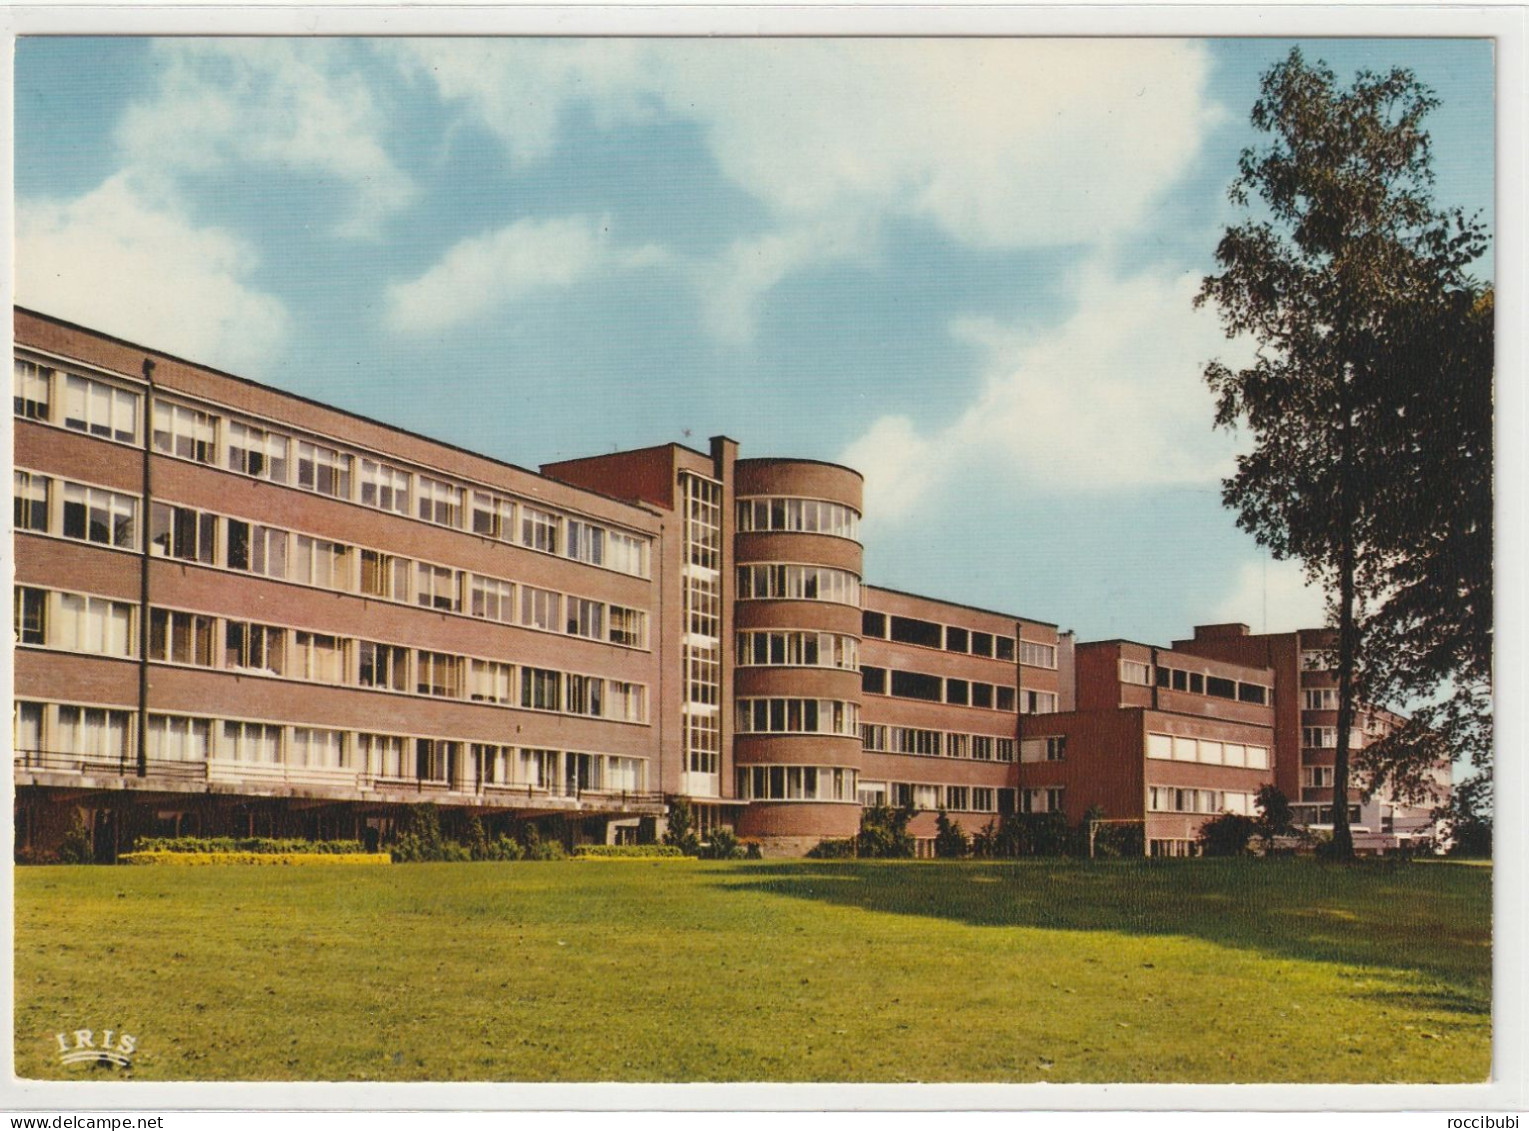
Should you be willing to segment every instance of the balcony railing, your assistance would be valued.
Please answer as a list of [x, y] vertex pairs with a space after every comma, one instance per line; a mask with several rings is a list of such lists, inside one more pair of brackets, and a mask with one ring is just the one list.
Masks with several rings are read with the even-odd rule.
[[[199, 784], [246, 787], [255, 792], [298, 787], [357, 793], [412, 793], [420, 797], [480, 798], [487, 802], [545, 804], [573, 801], [588, 807], [661, 805], [661, 793], [626, 789], [584, 788], [568, 783], [543, 784], [439, 779], [380, 774], [338, 767], [291, 766], [286, 764], [241, 762], [216, 759], [210, 762], [149, 759], [145, 780], [173, 784], [181, 789]], [[137, 763], [132, 757], [111, 758], [53, 751], [15, 750], [15, 771], [99, 778], [137, 779]]]

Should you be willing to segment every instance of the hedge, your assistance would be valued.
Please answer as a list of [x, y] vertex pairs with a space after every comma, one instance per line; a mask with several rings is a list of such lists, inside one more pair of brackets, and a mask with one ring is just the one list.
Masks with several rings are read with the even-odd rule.
[[678, 846], [656, 845], [583, 845], [575, 847], [573, 854], [574, 859], [689, 859]]
[[366, 850], [362, 842], [353, 840], [312, 841], [299, 838], [176, 837], [172, 838], [139, 838], [133, 847], [135, 852], [222, 854], [230, 853], [267, 855], [274, 854], [341, 855], [364, 854]]
[[119, 862], [130, 865], [168, 865], [177, 866], [244, 865], [304, 866], [315, 865], [375, 865], [392, 863], [389, 854], [356, 852], [202, 852], [180, 851], [138, 851], [120, 855]]

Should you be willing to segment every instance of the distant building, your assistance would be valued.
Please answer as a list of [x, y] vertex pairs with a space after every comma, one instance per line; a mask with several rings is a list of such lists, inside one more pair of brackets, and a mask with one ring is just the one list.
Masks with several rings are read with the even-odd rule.
[[[1073, 824], [1097, 804], [1109, 818], [1143, 822], [1147, 852], [1190, 853], [1199, 824], [1219, 810], [1247, 811], [1260, 783], [1278, 780], [1294, 798], [1321, 804], [1302, 751], [1304, 720], [1291, 705], [1320, 681], [1300, 668], [1300, 637], [1251, 637], [1220, 625], [1168, 650], [1118, 641], [1081, 645], [1047, 622], [864, 585], [859, 473], [813, 460], [739, 458], [737, 442], [718, 436], [705, 452], [674, 444], [523, 469], [36, 313], [15, 311], [15, 796], [18, 852], [46, 853], [81, 819], [108, 860], [143, 834], [293, 835], [387, 841], [412, 803], [435, 802], [450, 833], [476, 815], [491, 829], [551, 818], [568, 841], [622, 842], [656, 836], [669, 799], [688, 798], [706, 830], [726, 823], [773, 854], [801, 854], [822, 838], [853, 835], [864, 804], [911, 804], [920, 811], [911, 828], [926, 850], [942, 807], [971, 831], [1008, 813], [1058, 810]], [[1395, 806], [1375, 821], [1396, 830]]]

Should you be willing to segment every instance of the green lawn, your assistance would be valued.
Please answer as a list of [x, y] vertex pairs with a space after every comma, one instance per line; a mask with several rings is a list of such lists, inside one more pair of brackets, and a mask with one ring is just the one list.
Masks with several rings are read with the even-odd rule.
[[457, 864], [351, 868], [24, 868], [16, 870], [16, 1074], [33, 1079], [105, 1070], [59, 1067], [55, 1031], [111, 1027], [137, 1036], [136, 1079], [341, 1080], [1425, 1082], [1483, 1081], [1490, 1073], [1490, 869], [1437, 864], [1343, 869], [1296, 860], [971, 863], [855, 862]]

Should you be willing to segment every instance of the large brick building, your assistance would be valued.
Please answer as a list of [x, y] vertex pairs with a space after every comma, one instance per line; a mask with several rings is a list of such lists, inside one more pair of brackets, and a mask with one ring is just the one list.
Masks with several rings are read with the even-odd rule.
[[523, 469], [30, 311], [15, 312], [15, 774], [18, 851], [45, 852], [78, 817], [87, 821], [104, 860], [144, 833], [261, 833], [387, 840], [408, 804], [436, 802], [449, 826], [477, 813], [490, 826], [551, 817], [568, 840], [616, 841], [651, 836], [670, 798], [689, 798], [706, 827], [726, 823], [770, 852], [800, 853], [822, 838], [853, 834], [863, 804], [910, 802], [921, 811], [912, 830], [927, 843], [941, 807], [972, 829], [1009, 812], [1061, 811], [1074, 823], [1095, 803], [1113, 817], [1143, 820], [1154, 851], [1186, 852], [1205, 813], [1245, 809], [1260, 783], [1278, 779], [1296, 797], [1301, 736], [1289, 726], [1291, 702], [1310, 676], [1220, 626], [1168, 650], [1119, 642], [1079, 645], [1050, 623], [864, 585], [859, 473], [811, 460], [740, 458], [737, 442], [719, 436], [706, 452], [675, 444]]

